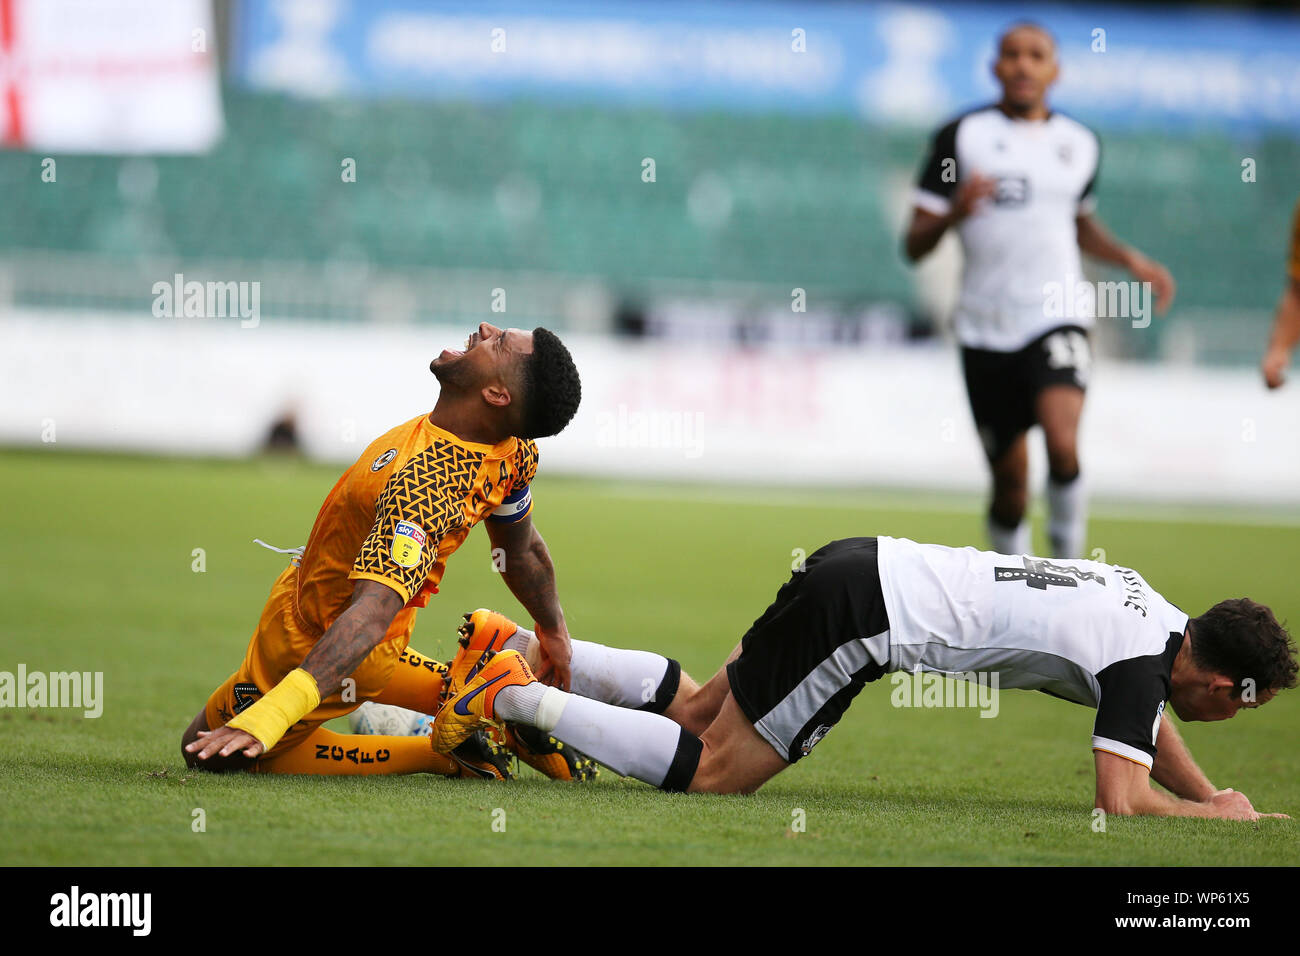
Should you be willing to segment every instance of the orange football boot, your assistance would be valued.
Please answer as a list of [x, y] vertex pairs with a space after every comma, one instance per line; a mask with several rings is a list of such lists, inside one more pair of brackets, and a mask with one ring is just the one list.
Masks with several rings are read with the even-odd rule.
[[461, 691], [481, 670], [494, 654], [502, 650], [507, 640], [517, 632], [518, 625], [502, 614], [486, 608], [481, 608], [464, 615], [464, 621], [458, 629], [460, 647], [450, 663], [443, 687], [443, 702], [449, 700]]
[[461, 690], [446, 701], [435, 718], [432, 735], [434, 749], [441, 753], [449, 753], [481, 727], [496, 723], [494, 703], [502, 688], [514, 686], [526, 686], [537, 681], [523, 656], [516, 651], [509, 650], [496, 653]]
[[591, 758], [543, 731], [530, 726], [511, 722], [489, 732], [498, 739], [502, 746], [516, 755], [520, 760], [551, 779], [578, 782], [584, 782], [594, 779], [599, 773], [598, 765]]

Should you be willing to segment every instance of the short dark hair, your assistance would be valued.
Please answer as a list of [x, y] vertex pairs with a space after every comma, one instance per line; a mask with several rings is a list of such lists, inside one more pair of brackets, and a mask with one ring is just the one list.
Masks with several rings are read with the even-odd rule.
[[523, 362], [523, 411], [520, 437], [529, 438], [545, 437], [557, 434], [565, 428], [573, 417], [581, 401], [581, 384], [577, 368], [567, 348], [555, 334], [546, 328], [538, 327], [533, 330], [533, 351]]
[[1270, 608], [1245, 598], [1222, 601], [1191, 621], [1191, 654], [1194, 663], [1200, 668], [1229, 677], [1234, 682], [1233, 697], [1240, 696], [1245, 679], [1252, 679], [1258, 692], [1268, 690], [1279, 691], [1297, 686], [1297, 663], [1294, 657], [1295, 647], [1287, 630], [1278, 621]]
[[1054, 51], [1060, 48], [1055, 34], [1041, 23], [1027, 19], [1023, 19], [1012, 22], [999, 33], [996, 46], [999, 54], [1003, 43], [1010, 34], [1018, 30], [1026, 29], [1038, 32], [1046, 37], [1052, 45]]

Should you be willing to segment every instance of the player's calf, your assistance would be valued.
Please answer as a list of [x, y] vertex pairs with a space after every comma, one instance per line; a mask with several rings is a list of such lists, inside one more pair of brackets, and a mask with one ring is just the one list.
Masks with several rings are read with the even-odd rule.
[[990, 517], [1004, 527], [1013, 528], [1021, 524], [1024, 519], [1028, 504], [1028, 490], [1027, 477], [1023, 474], [999, 469], [995, 466], [993, 473], [993, 486]]
[[790, 764], [758, 732], [736, 703], [734, 696], [728, 695], [717, 718], [701, 738], [702, 746], [699, 762], [687, 788], [689, 792], [725, 794], [750, 794]]

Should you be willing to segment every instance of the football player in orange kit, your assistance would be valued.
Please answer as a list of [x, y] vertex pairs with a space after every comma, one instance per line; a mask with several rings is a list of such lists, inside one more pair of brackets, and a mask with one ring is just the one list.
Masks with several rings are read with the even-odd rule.
[[570, 422], [582, 397], [578, 372], [566, 347], [550, 330], [501, 330], [484, 322], [468, 339], [464, 350], [445, 350], [429, 364], [441, 387], [435, 408], [378, 437], [340, 478], [322, 506], [306, 544], [276, 580], [241, 667], [216, 689], [182, 736], [182, 752], [189, 766], [218, 770], [347, 775], [429, 772], [451, 775], [501, 776], [486, 752], [438, 755], [425, 736], [343, 735], [321, 726], [371, 700], [433, 715], [443, 694], [446, 668], [407, 649], [416, 613], [437, 590], [447, 560], [477, 523], [485, 519], [492, 548], [504, 553], [504, 581], [535, 621], [543, 654], [540, 675], [555, 687], [569, 687], [571, 647], [548, 549], [532, 522], [530, 489], [539, 458], [534, 438], [557, 434]]

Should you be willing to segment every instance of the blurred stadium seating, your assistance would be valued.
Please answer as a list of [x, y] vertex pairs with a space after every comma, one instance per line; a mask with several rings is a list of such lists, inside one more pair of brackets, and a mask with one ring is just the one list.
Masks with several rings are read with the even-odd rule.
[[[376, 276], [406, 286], [414, 318], [434, 319], [486, 309], [482, 295], [460, 302], [453, 290], [461, 272], [530, 278], [537, 319], [563, 323], [565, 290], [575, 278], [591, 279], [620, 298], [651, 299], [677, 289], [707, 296], [727, 287], [786, 301], [794, 285], [824, 304], [888, 300], [917, 305], [913, 276], [901, 261], [893, 199], [914, 175], [926, 143], [914, 128], [864, 124], [847, 117], [665, 112], [647, 109], [506, 103], [308, 101], [232, 88], [223, 91], [228, 132], [215, 151], [196, 157], [78, 156], [61, 161], [59, 189], [31, 189], [42, 157], [34, 153], [0, 152], [0, 186], [10, 203], [0, 223], [0, 261], [13, 302], [22, 305], [147, 307], [149, 284], [130, 277], [133, 259], [148, 277], [182, 270], [197, 277], [241, 261], [265, 276], [263, 309], [295, 317], [347, 319], [370, 315]], [[1296, 182], [1276, 171], [1300, 169], [1300, 141], [1279, 135], [1244, 142], [1221, 131], [1176, 137], [1104, 130], [1100, 212], [1115, 232], [1169, 263], [1179, 283], [1178, 334], [1130, 337], [1120, 345], [1128, 354], [1157, 358], [1165, 348], [1215, 362], [1253, 362], [1278, 291], [1260, 275], [1279, 275]], [[1263, 172], [1252, 189], [1241, 188], [1240, 157], [1253, 156]], [[358, 160], [357, 183], [338, 189], [340, 156]], [[634, 188], [647, 155], [657, 160], [654, 188]]]
[[[899, 242], [928, 137], [944, 117], [990, 100], [992, 39], [1024, 9], [1006, 4], [654, 3], [576, 0], [542, 13], [518, 0], [479, 7], [403, 0], [119, 0], [115, 15], [92, 17], [78, 0], [14, 0], [25, 71], [0, 72], [12, 95], [0, 96], [0, 184], [7, 206], [0, 223], [0, 441], [134, 450], [242, 455], [260, 448], [270, 425], [292, 408], [308, 455], [349, 462], [363, 439], [429, 399], [425, 352], [456, 341], [477, 321], [560, 328], [584, 367], [584, 406], [568, 431], [547, 444], [548, 465], [577, 474], [979, 489], [985, 481], [954, 349], [939, 342], [961, 263], [954, 236], [918, 269], [904, 265]], [[1097, 129], [1102, 141], [1098, 214], [1114, 233], [1169, 265], [1179, 285], [1174, 311], [1143, 329], [1126, 319], [1097, 323], [1098, 378], [1082, 433], [1098, 494], [1298, 502], [1295, 388], [1265, 395], [1255, 369], [1279, 293], [1300, 159], [1300, 20], [1287, 14], [1200, 8], [1164, 12], [1083, 4], [1044, 13], [1059, 42], [1063, 76], [1050, 102]], [[183, 280], [258, 289], [258, 315], [159, 310], [157, 288]], [[656, 421], [704, 429], [711, 454], [620, 431]], [[766, 452], [776, 430], [792, 443], [778, 461]], [[510, 40], [500, 57], [487, 42], [496, 29]], [[1096, 29], [1109, 30], [1109, 51], [1093, 49]]]

